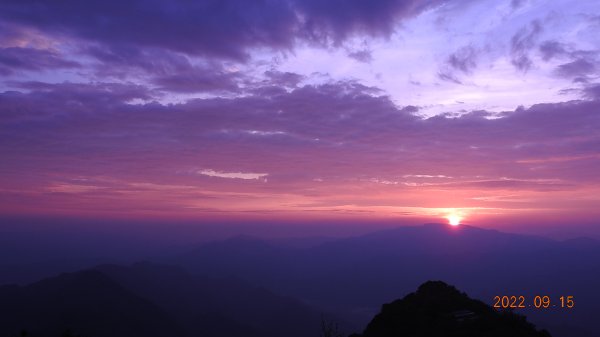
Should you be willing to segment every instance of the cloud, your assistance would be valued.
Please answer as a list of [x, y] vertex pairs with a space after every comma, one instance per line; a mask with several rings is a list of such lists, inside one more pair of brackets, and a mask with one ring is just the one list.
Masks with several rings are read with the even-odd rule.
[[522, 190], [545, 191], [563, 190], [566, 188], [573, 188], [571, 185], [556, 179], [515, 179], [504, 177], [500, 177], [499, 179], [487, 180], [470, 181], [455, 183], [446, 186], [446, 188], [455, 188], [459, 186], [466, 188], [479, 188], [489, 190], [497, 189], [504, 190]]
[[[402, 174], [412, 174], [426, 163], [435, 162], [449, 172], [418, 173], [424, 175], [462, 176], [461, 172], [451, 172], [455, 166], [464, 173], [489, 164], [485, 170], [503, 169], [496, 160], [510, 167], [518, 160], [588, 154], [596, 139], [590, 131], [600, 123], [596, 112], [599, 102], [591, 101], [536, 105], [530, 108], [504, 112], [496, 119], [488, 119], [489, 112], [479, 111], [452, 118], [440, 116], [423, 119], [414, 114], [414, 107], [399, 108], [387, 96], [378, 96], [379, 91], [353, 82], [334, 82], [318, 86], [306, 85], [272, 95], [264, 93], [235, 98], [198, 99], [175, 105], [127, 103], [136, 98], [148, 98], [149, 92], [140, 87], [109, 84], [27, 84], [29, 93], [6, 92], [1, 95], [3, 147], [15, 155], [29, 153], [51, 158], [66, 151], [76, 158], [75, 154], [129, 156], [140, 152], [161, 158], [164, 165], [183, 170], [187, 165], [205, 167], [202, 163], [213, 163], [227, 172], [266, 172], [285, 175], [295, 171], [312, 172], [320, 178], [328, 178], [329, 174], [348, 175], [365, 170], [377, 172], [405, 163], [413, 167]], [[333, 169], [337, 160], [352, 163], [343, 170]], [[295, 158], [293, 166], [275, 164], [284, 158]], [[40, 132], [47, 136], [34, 139], [26, 136]], [[192, 157], [185, 155], [188, 151], [201, 155]], [[484, 153], [488, 161], [481, 161], [480, 154]], [[235, 161], [241, 162], [244, 166], [236, 168]], [[316, 159], [323, 161], [315, 166]]]
[[414, 174], [406, 174], [408, 175], [403, 175], [403, 178], [452, 178], [444, 175], [432, 175]]
[[[418, 206], [435, 196], [451, 198], [481, 196], [486, 191], [571, 193], [600, 184], [598, 151], [600, 139], [596, 131], [600, 128], [599, 99], [537, 105], [504, 112], [491, 119], [488, 111], [476, 111], [457, 116], [438, 116], [424, 119], [416, 115], [414, 106], [399, 107], [377, 89], [348, 80], [317, 85], [300, 85], [276, 92], [265, 90], [239, 97], [194, 99], [181, 104], [132, 104], [132, 99], [148, 97], [153, 92], [142, 87], [108, 83], [82, 84], [63, 83], [59, 84], [27, 83], [23, 92], [0, 93], [0, 151], [3, 155], [0, 187], [14, 191], [68, 191], [85, 193], [89, 207], [125, 207], [131, 203], [143, 203], [146, 208], [154, 206], [177, 210], [197, 204], [196, 196], [202, 194], [207, 202], [203, 207], [219, 209], [243, 205], [249, 209], [279, 209], [285, 205], [322, 201], [350, 204], [371, 204], [385, 201], [372, 199], [369, 195], [389, 196], [392, 204]], [[160, 205], [166, 199], [157, 191], [142, 186], [190, 186], [184, 190], [169, 189], [169, 205]], [[117, 181], [137, 184], [102, 183], [98, 180], [76, 181], [72, 177], [105, 177], [103, 181]], [[40, 195], [33, 205], [55, 205], [56, 201]], [[241, 201], [215, 192], [254, 196]], [[78, 186], [102, 186], [97, 191]], [[111, 203], [99, 202], [109, 197]], [[576, 158], [572, 160], [559, 160], [555, 158]]]
[[511, 63], [519, 70], [525, 72], [533, 65], [529, 55], [530, 50], [533, 49], [538, 38], [542, 31], [542, 26], [539, 20], [533, 20], [526, 26], [520, 29], [511, 39]]
[[591, 99], [600, 100], [600, 83], [594, 83], [596, 84], [591, 84], [585, 87], [583, 90], [584, 97]]
[[462, 72], [467, 74], [472, 72], [477, 66], [477, 62], [478, 54], [477, 50], [471, 46], [465, 46], [460, 48], [449, 56], [447, 60], [447, 64], [454, 69]]
[[524, 5], [523, 4], [527, 2], [527, 0], [511, 0], [511, 6], [513, 9], [517, 9]]
[[93, 65], [97, 74], [105, 76], [113, 76], [120, 77], [132, 73], [148, 74], [158, 76], [189, 71], [193, 66], [185, 55], [178, 53], [156, 48], [140, 48], [134, 45], [100, 45], [96, 44], [88, 45], [82, 42], [79, 51], [82, 54], [87, 55], [92, 57], [100, 63]]
[[47, 187], [47, 190], [54, 193], [86, 193], [95, 191], [101, 188], [101, 187], [90, 185], [73, 184], [67, 183], [57, 183]]
[[[92, 83], [74, 83], [70, 82], [56, 83], [49, 83], [43, 82], [31, 81], [29, 82], [18, 82], [14, 84], [21, 89], [31, 90], [34, 93], [31, 97], [39, 100], [56, 101], [64, 100], [67, 104], [71, 102], [76, 102], [82, 106], [94, 107], [112, 103], [119, 104], [135, 99], [139, 99], [148, 100], [152, 98], [152, 91], [141, 85], [132, 84], [100, 82]], [[64, 112], [68, 113], [70, 109]]]
[[328, 43], [339, 44], [349, 37], [355, 34], [361, 34], [386, 37], [393, 33], [396, 24], [399, 20], [416, 15], [427, 9], [445, 2], [434, 0], [419, 1], [403, 0], [398, 1], [390, 0], [381, 0], [366, 2], [359, 0], [333, 0], [325, 2], [317, 0], [296, 0], [294, 5], [300, 12], [301, 34], [311, 41], [316, 41], [320, 43]]
[[243, 77], [240, 72], [232, 71], [227, 71], [223, 63], [218, 61], [192, 60], [183, 54], [154, 48], [141, 49], [130, 46], [121, 46], [109, 48], [94, 45], [83, 47], [80, 51], [95, 58], [99, 62], [91, 67], [96, 75], [100, 77], [129, 78], [142, 79], [156, 86], [158, 90], [170, 92], [192, 93], [197, 92], [210, 92], [214, 93], [239, 91], [239, 85]]
[[444, 81], [451, 82], [457, 84], [463, 84], [463, 83], [453, 72], [448, 69], [443, 69], [445, 70], [440, 70], [437, 74], [438, 78]]
[[0, 18], [6, 22], [33, 27], [41, 31], [58, 36], [64, 36], [98, 43], [111, 49], [130, 48], [157, 48], [193, 55], [241, 60], [247, 59], [249, 49], [266, 47], [281, 50], [290, 50], [298, 40], [314, 43], [338, 45], [348, 38], [357, 34], [386, 37], [392, 33], [396, 24], [402, 19], [413, 16], [430, 7], [438, 5], [443, 1], [430, 0], [426, 1], [406, 0], [397, 1], [379, 0], [366, 2], [357, 0], [348, 1], [286, 0], [249, 1], [241, 0], [208, 0], [194, 1], [176, 0], [167, 2], [145, 1], [108, 2], [96, 0], [83, 2], [70, 0], [50, 4], [27, 0], [8, 0], [0, 3]]
[[468, 45], [460, 48], [448, 56], [441, 68], [437, 74], [438, 78], [444, 81], [451, 82], [457, 84], [464, 84], [457, 72], [464, 74], [471, 74], [477, 66], [477, 61], [480, 53], [472, 46]]
[[365, 63], [370, 63], [372, 60], [372, 53], [370, 50], [364, 49], [362, 50], [357, 50], [349, 52], [348, 55], [351, 58], [357, 61]]
[[567, 63], [559, 65], [555, 71], [556, 74], [561, 77], [567, 78], [584, 77], [595, 72], [597, 68], [595, 64], [591, 61], [583, 58], [579, 58], [574, 61]]
[[158, 85], [161, 90], [176, 92], [235, 92], [239, 91], [238, 81], [240, 80], [240, 74], [233, 72], [228, 72], [217, 66], [215, 67], [193, 67], [188, 71], [165, 75], [156, 76], [151, 80], [153, 84]]
[[80, 66], [77, 62], [68, 60], [64, 58], [56, 51], [52, 50], [31, 48], [13, 47], [6, 48], [0, 48], [0, 74], [5, 75], [10, 75], [19, 71], [35, 71], [52, 70], [68, 68], [76, 68]]
[[269, 84], [275, 86], [292, 88], [297, 87], [300, 82], [304, 80], [304, 76], [296, 73], [290, 72], [283, 72], [271, 70], [264, 73], [264, 74], [268, 79]]
[[556, 57], [572, 54], [568, 50], [568, 46], [560, 42], [556, 41], [545, 41], [540, 45], [539, 50], [542, 55], [542, 59], [545, 61], [548, 61]]
[[548, 61], [559, 58], [570, 60], [568, 62], [561, 64], [554, 70], [554, 75], [564, 78], [573, 80], [573, 82], [587, 83], [590, 79], [598, 70], [597, 51], [577, 49], [570, 45], [557, 41], [551, 40], [545, 42], [540, 45], [539, 50], [543, 60]]
[[220, 172], [210, 169], [198, 170], [198, 174], [205, 175], [205, 176], [222, 178], [233, 179], [254, 180], [258, 180], [266, 177], [270, 174], [266, 173], [254, 173], [232, 172]]

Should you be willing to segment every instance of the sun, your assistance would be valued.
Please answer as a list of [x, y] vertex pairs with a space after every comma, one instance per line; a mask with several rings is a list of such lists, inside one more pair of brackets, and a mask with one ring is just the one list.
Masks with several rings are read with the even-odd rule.
[[462, 219], [462, 218], [455, 214], [451, 214], [446, 217], [450, 225], [455, 226], [459, 226]]

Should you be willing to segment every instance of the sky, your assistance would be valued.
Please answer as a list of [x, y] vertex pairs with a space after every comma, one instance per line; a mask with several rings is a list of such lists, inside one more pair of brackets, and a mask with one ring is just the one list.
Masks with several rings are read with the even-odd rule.
[[0, 6], [0, 215], [105, 219], [229, 221], [350, 221], [378, 219], [403, 222], [430, 222], [454, 216], [467, 223], [488, 225], [523, 224], [600, 225], [600, 1], [480, 0], [371, 0], [287, 0], [57, 1], [3, 0]]

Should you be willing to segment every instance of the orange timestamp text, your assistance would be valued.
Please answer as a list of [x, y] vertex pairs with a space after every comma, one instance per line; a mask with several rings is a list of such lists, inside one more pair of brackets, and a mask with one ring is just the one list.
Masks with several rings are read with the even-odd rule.
[[505, 295], [503, 296], [494, 296], [494, 303], [493, 307], [498, 310], [501, 309], [522, 309], [529, 308], [542, 309], [559, 308], [570, 309], [574, 308], [575, 304], [574, 296], [563, 296], [552, 298], [546, 295], [535, 295], [532, 300], [525, 297], [527, 296], [509, 296]]

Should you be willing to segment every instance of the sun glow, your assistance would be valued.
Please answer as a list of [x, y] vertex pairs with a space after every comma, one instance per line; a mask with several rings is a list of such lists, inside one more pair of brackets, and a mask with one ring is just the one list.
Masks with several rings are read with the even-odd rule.
[[459, 226], [462, 219], [461, 217], [455, 214], [451, 214], [446, 217], [450, 225], [455, 226]]

